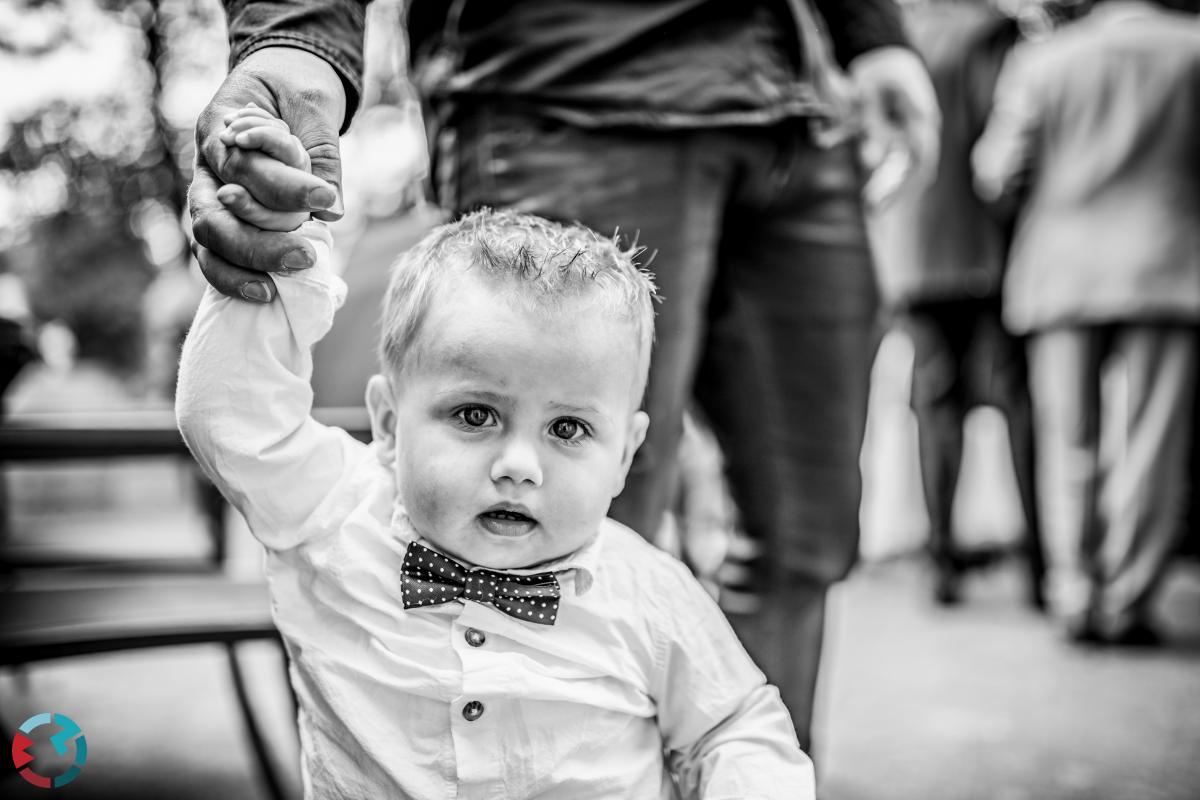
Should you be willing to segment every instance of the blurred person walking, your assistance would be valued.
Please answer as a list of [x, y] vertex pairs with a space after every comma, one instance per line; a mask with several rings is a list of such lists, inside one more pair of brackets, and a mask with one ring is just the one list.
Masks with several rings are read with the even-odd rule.
[[906, 22], [916, 48], [929, 68], [942, 113], [941, 150], [936, 179], [928, 186], [901, 193], [874, 217], [872, 227], [884, 301], [898, 328], [908, 335], [914, 347], [911, 404], [917, 420], [918, 446], [925, 503], [930, 522], [929, 549], [934, 568], [934, 598], [943, 605], [960, 602], [964, 573], [999, 556], [994, 548], [966, 548], [952, 528], [952, 512], [963, 458], [964, 424], [971, 408], [990, 404], [1003, 412], [1007, 420], [1012, 460], [1026, 527], [1025, 551], [1030, 567], [1030, 601], [1041, 608], [1042, 553], [1035, 502], [1032, 423], [1023, 343], [1001, 326], [1001, 281], [1012, 221], [999, 219], [973, 192], [969, 152], [984, 129], [1001, 63], [1021, 35], [1017, 21], [986, 0], [929, 0], [905, 4]]
[[973, 155], [977, 187], [984, 199], [1021, 205], [1004, 286], [1005, 323], [1014, 333], [1027, 335], [1039, 460], [1039, 501], [1047, 547], [1048, 599], [1072, 641], [1150, 646], [1161, 641], [1149, 613], [1150, 603], [1181, 534], [1197, 366], [1197, 323], [1200, 319], [1200, 27], [1194, 18], [1142, 0], [1110, 0], [1044, 42], [1018, 49], [1003, 67], [989, 124]]
[[[653, 539], [677, 486], [677, 451], [685, 406], [694, 393], [728, 455], [728, 471], [745, 529], [760, 545], [746, 587], [762, 599], [756, 609], [730, 618], [747, 649], [780, 690], [807, 749], [828, 590], [855, 562], [858, 541], [859, 467], [869, 371], [875, 343], [876, 293], [861, 200], [865, 174], [815, 10], [800, 0], [659, 0], [641, 3], [562, 0], [411, 2], [406, 21], [416, 85], [425, 100], [438, 201], [454, 213], [485, 206], [508, 207], [628, 236], [654, 250], [652, 268], [663, 296], [645, 406], [653, 422], [611, 515]], [[275, 289], [261, 272], [310, 264], [303, 241], [253, 230], [257, 201], [276, 209], [330, 208], [328, 186], [307, 176], [268, 169], [227, 150], [218, 137], [222, 116], [252, 100], [280, 115], [311, 151], [314, 173], [337, 181], [336, 132], [355, 111], [362, 56], [362, 3], [342, 0], [281, 3], [239, 0], [228, 3], [233, 70], [198, 122], [199, 157], [190, 199], [199, 259], [209, 281], [227, 293], [269, 302]], [[820, 1], [833, 50], [858, 98], [868, 169], [890, 152], [906, 152], [920, 177], [937, 156], [937, 107], [927, 73], [907, 44], [894, 0]]]

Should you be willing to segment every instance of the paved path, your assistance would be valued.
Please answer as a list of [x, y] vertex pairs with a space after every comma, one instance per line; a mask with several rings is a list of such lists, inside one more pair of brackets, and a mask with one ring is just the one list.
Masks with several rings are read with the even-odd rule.
[[[950, 611], [929, 604], [921, 564], [905, 559], [860, 568], [837, 592], [820, 717], [818, 750], [823, 800], [1196, 800], [1200, 795], [1200, 568], [1177, 570], [1162, 606], [1176, 640], [1172, 649], [1151, 653], [1089, 651], [1065, 646], [1044, 619], [1023, 608], [1016, 567], [1005, 564], [970, 581], [967, 605]], [[86, 770], [69, 789], [73, 800], [159, 800], [256, 800], [264, 796], [255, 778], [219, 649], [198, 647], [112, 655], [38, 665], [22, 680], [0, 678], [0, 706], [6, 719], [46, 710], [63, 711], [80, 723], [88, 737], [90, 753]], [[295, 756], [295, 736], [288, 726], [277, 653], [264, 644], [249, 652], [263, 721], [274, 730], [282, 755]], [[45, 798], [45, 792], [7, 778], [0, 783], [0, 797]]]
[[1181, 565], [1173, 574], [1158, 609], [1173, 639], [1170, 649], [1142, 652], [1082, 649], [1066, 645], [1047, 621], [1022, 605], [1021, 573], [1010, 563], [973, 578], [967, 585], [967, 604], [953, 609], [936, 608], [928, 599], [927, 575], [919, 563], [906, 560], [861, 568], [838, 592], [818, 746], [823, 800], [1197, 800], [1200, 796], [1200, 567]]

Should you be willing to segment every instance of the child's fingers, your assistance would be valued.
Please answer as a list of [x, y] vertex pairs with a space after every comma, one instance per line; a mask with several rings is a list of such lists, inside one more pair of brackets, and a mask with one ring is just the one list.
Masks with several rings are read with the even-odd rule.
[[278, 231], [289, 231], [294, 230], [310, 218], [309, 212], [285, 212], [272, 210], [259, 203], [241, 186], [234, 184], [225, 184], [216, 192], [217, 199], [238, 218], [263, 230]]
[[269, 118], [251, 117], [248, 116], [244, 117], [237, 117], [231, 120], [226, 126], [225, 130], [234, 132], [235, 133], [252, 129], [256, 127], [271, 127], [290, 132], [289, 128], [283, 120], [274, 118]]
[[238, 133], [260, 127], [272, 127], [290, 133], [286, 124], [281, 120], [270, 118], [248, 117], [240, 117], [230, 121], [218, 135], [221, 142], [228, 147], [235, 146], [235, 138]]
[[259, 107], [252, 103], [250, 103], [245, 106], [232, 112], [227, 113], [223, 119], [224, 124], [228, 125], [235, 120], [246, 118], [265, 120], [275, 120], [281, 122], [275, 115], [268, 111]]
[[244, 149], [257, 149], [289, 166], [307, 171], [311, 168], [309, 155], [298, 137], [279, 129], [259, 127], [236, 134], [234, 140], [236, 145]]
[[244, 150], [257, 150], [289, 166], [306, 171], [310, 169], [310, 160], [307, 152], [298, 138], [289, 133], [284, 129], [268, 126], [260, 126], [233, 133], [232, 144]]

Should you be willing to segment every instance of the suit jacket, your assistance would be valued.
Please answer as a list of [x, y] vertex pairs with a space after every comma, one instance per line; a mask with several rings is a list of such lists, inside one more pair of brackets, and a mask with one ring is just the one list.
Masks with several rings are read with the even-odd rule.
[[993, 113], [973, 157], [977, 189], [986, 199], [1023, 196], [1004, 287], [1005, 323], [1018, 334], [1057, 326], [1129, 321], [1200, 321], [1200, 26], [1193, 16], [1168, 11], [1148, 2], [1108, 2], [1044, 42], [1019, 47], [1008, 60], [999, 79]]
[[994, 87], [1005, 56], [1020, 37], [1017, 23], [980, 2], [941, 0], [917, 5], [907, 11], [906, 23], [914, 46], [927, 64], [942, 111], [941, 148], [936, 179], [927, 187], [903, 191], [892, 203], [873, 217], [871, 228], [882, 293], [886, 304], [902, 307], [933, 301], [948, 301], [999, 296], [1008, 232], [973, 192], [970, 159], [971, 148], [982, 132], [991, 106]]

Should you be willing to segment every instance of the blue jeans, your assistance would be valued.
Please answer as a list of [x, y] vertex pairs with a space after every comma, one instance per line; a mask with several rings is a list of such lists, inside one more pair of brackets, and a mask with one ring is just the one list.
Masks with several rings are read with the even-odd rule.
[[612, 516], [649, 537], [656, 531], [675, 491], [683, 410], [694, 396], [725, 450], [730, 483], [746, 532], [763, 547], [752, 578], [763, 599], [762, 611], [730, 621], [791, 709], [803, 744], [807, 742], [826, 588], [847, 574], [857, 555], [860, 483], [858, 460], [865, 420], [869, 372], [876, 342], [876, 291], [859, 196], [862, 178], [851, 146], [821, 150], [811, 144], [806, 122], [799, 120], [770, 127], [704, 130], [584, 129], [529, 116], [482, 109], [465, 114], [436, 137], [435, 178], [442, 205], [459, 212], [482, 206], [511, 207], [552, 218], [579, 221], [603, 233], [617, 232], [644, 245], [664, 301], [658, 308], [655, 346], [644, 407], [651, 419], [648, 437], [635, 459], [624, 493], [613, 503]]

